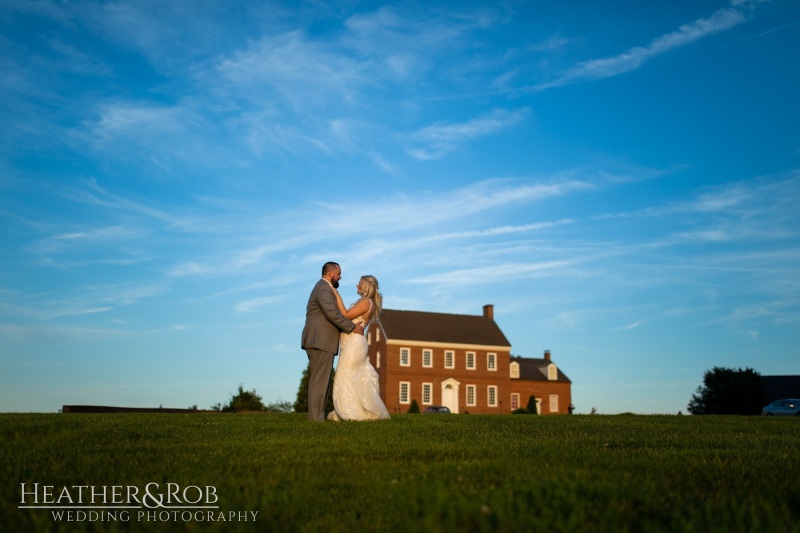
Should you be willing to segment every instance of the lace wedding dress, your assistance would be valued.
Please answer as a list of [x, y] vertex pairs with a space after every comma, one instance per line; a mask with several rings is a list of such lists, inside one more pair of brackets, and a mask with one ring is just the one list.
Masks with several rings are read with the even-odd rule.
[[[333, 402], [335, 410], [327, 416], [332, 420], [364, 420], [389, 419], [389, 413], [380, 397], [378, 375], [367, 357], [368, 344], [365, 336], [353, 333], [341, 333], [339, 358], [333, 388]], [[370, 310], [352, 321], [361, 324], [366, 328], [372, 312], [372, 300], [370, 300]]]

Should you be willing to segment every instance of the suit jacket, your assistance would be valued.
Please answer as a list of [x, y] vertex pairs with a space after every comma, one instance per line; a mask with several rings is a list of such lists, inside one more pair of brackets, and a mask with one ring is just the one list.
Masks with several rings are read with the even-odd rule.
[[301, 348], [321, 350], [330, 353], [337, 354], [339, 349], [339, 337], [340, 331], [351, 332], [356, 325], [344, 317], [338, 309], [333, 291], [331, 287], [326, 280], [320, 279], [313, 288], [308, 301], [306, 313], [306, 322], [302, 333]]

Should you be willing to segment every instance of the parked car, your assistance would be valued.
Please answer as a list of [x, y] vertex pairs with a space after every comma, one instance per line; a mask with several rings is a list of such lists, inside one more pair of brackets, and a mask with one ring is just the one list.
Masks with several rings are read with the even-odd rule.
[[800, 399], [784, 399], [780, 400], [776, 400], [762, 409], [762, 415], [796, 415], [794, 416], [800, 415]]
[[424, 410], [424, 414], [452, 414], [449, 408], [445, 406], [429, 406]]

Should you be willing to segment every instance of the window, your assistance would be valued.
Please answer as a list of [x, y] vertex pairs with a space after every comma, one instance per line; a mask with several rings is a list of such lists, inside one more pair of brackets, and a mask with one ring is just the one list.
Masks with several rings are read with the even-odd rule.
[[494, 353], [488, 353], [487, 356], [487, 370], [492, 371], [496, 371], [496, 354]]
[[514, 378], [518, 379], [520, 377], [519, 370], [519, 363], [513, 361], [510, 365], [509, 370], [510, 374], [510, 378]]
[[424, 349], [422, 353], [422, 363], [423, 367], [432, 367], [432, 350], [428, 349]]
[[551, 413], [555, 413], [559, 412], [559, 408], [558, 395], [556, 394], [552, 394], [550, 395], [549, 396], [549, 409]]
[[552, 381], [557, 380], [557, 369], [555, 365], [551, 363], [548, 367], [548, 380]]
[[476, 406], [476, 385], [466, 385], [466, 402], [468, 406]]
[[511, 409], [514, 410], [519, 408], [520, 406], [519, 402], [520, 400], [520, 395], [517, 393], [512, 393], [511, 396]]
[[410, 403], [409, 397], [410, 395], [410, 382], [400, 382], [399, 393], [399, 400], [401, 404], [406, 404]]
[[400, 365], [403, 366], [410, 366], [410, 349], [408, 348], [401, 348], [400, 351]]
[[376, 368], [380, 368], [381, 362], [381, 355], [380, 351], [377, 351], [376, 354]]
[[454, 352], [452, 351], [445, 351], [444, 358], [445, 356], [445, 362], [444, 364], [445, 368], [453, 368], [455, 367], [454, 360]]
[[488, 386], [487, 389], [488, 398], [487, 402], [490, 407], [497, 407], [497, 386]]
[[475, 369], [475, 353], [473, 352], [467, 352], [466, 355], [466, 368], [469, 369]]
[[422, 383], [422, 403], [426, 405], [432, 404], [432, 387], [433, 387], [432, 383]]
[[377, 329], [376, 332], [376, 341], [380, 341], [380, 329]]

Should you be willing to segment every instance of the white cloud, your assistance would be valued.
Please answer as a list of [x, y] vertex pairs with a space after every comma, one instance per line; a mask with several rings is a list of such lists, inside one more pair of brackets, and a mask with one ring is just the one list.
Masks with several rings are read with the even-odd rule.
[[417, 159], [424, 160], [438, 159], [453, 151], [458, 149], [464, 144], [489, 135], [495, 134], [511, 127], [523, 120], [530, 111], [526, 108], [511, 111], [502, 109], [496, 109], [483, 117], [475, 118], [463, 123], [439, 123], [425, 127], [412, 133], [408, 136], [410, 141], [421, 146], [408, 149], [409, 154]]
[[564, 74], [552, 81], [532, 87], [535, 92], [579, 81], [589, 81], [613, 77], [639, 68], [649, 59], [686, 45], [708, 36], [731, 28], [745, 21], [747, 16], [740, 10], [733, 8], [722, 8], [707, 18], [702, 18], [683, 25], [679, 29], [656, 38], [646, 46], [636, 46], [616, 56], [586, 61], [578, 64], [568, 70]]
[[266, 305], [272, 305], [278, 303], [283, 298], [279, 297], [272, 296], [268, 297], [259, 297], [250, 299], [240, 302], [233, 307], [237, 312], [244, 313], [251, 312]]
[[75, 249], [82, 249], [100, 246], [105, 247], [111, 244], [119, 244], [126, 241], [142, 239], [150, 233], [141, 229], [120, 225], [115, 225], [106, 227], [90, 228], [52, 235], [42, 238], [25, 247], [29, 252], [40, 254], [53, 254]]

